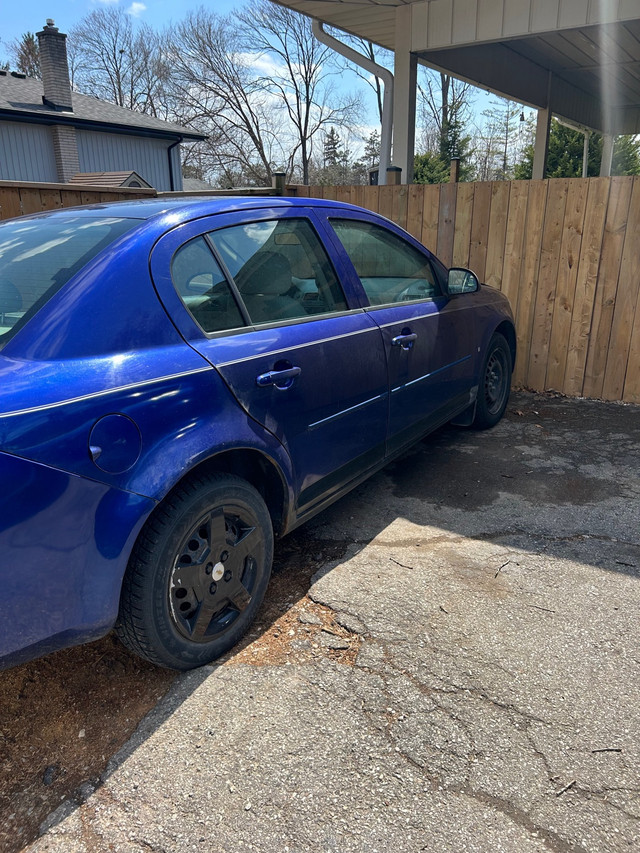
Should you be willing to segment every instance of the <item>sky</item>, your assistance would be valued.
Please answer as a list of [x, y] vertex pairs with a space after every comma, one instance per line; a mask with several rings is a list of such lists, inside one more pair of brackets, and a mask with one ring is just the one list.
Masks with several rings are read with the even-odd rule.
[[[246, 4], [243, 0], [21, 0], [2, 0], [0, 39], [0, 61], [8, 60], [8, 44], [28, 31], [35, 32], [42, 29], [47, 19], [51, 17], [61, 32], [67, 33], [81, 19], [94, 9], [109, 6], [121, 6], [135, 19], [148, 24], [157, 30], [173, 21], [178, 21], [189, 11], [203, 5], [222, 15], [229, 14]], [[364, 123], [359, 129], [364, 139], [378, 125], [374, 99], [370, 88], [351, 73], [343, 76], [343, 85], [349, 90], [357, 89], [364, 99], [366, 112]], [[475, 109], [477, 115], [488, 106], [488, 96], [477, 91]]]
[[[52, 18], [61, 32], [66, 33], [87, 14], [97, 8], [119, 6], [129, 13], [134, 19], [148, 24], [155, 29], [160, 29], [171, 22], [180, 20], [188, 12], [202, 6], [208, 7], [220, 15], [230, 14], [248, 3], [241, 0], [21, 0], [2, 0], [0, 39], [0, 62], [9, 59], [8, 45], [28, 31], [35, 33], [43, 28], [48, 18]], [[374, 97], [369, 87], [354, 74], [343, 75], [343, 86], [347, 91], [358, 90], [365, 102], [364, 123], [357, 128], [364, 139], [377, 125], [377, 120]]]
[[[207, 5], [206, 0], [194, 0], [190, 3], [183, 0], [24, 0], [17, 2], [10, 0], [3, 0], [1, 17], [2, 25], [0, 36], [2, 42], [1, 56], [7, 55], [6, 44], [21, 36], [26, 31], [36, 32], [42, 29], [47, 19], [52, 18], [59, 29], [65, 33], [83, 17], [94, 9], [102, 6], [119, 5], [135, 18], [145, 22], [156, 28], [160, 28], [173, 20], [178, 20], [188, 11], [202, 5]], [[241, 0], [209, 0], [212, 9], [219, 14], [228, 14], [243, 4]]]

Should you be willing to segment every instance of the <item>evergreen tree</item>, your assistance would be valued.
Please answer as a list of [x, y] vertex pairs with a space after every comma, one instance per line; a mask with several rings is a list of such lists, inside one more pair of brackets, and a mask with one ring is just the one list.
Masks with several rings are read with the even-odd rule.
[[450, 173], [450, 162], [446, 163], [440, 154], [426, 153], [414, 156], [414, 183], [421, 184], [436, 184], [448, 182]]
[[[584, 137], [583, 133], [561, 124], [553, 120], [550, 132], [546, 174], [546, 178], [573, 177], [581, 177], [582, 173]], [[616, 137], [611, 171], [612, 175], [633, 175], [640, 174], [640, 143], [636, 137], [628, 136]], [[588, 176], [597, 176], [600, 172], [603, 142], [602, 135], [594, 132], [589, 137]], [[531, 179], [533, 170], [534, 145], [525, 147], [523, 159], [515, 167], [514, 175], [515, 179]]]
[[341, 139], [335, 128], [332, 125], [329, 130], [325, 135], [323, 146], [323, 153], [324, 167], [327, 168], [337, 167], [341, 162], [343, 156]]
[[39, 47], [37, 39], [34, 33], [28, 31], [11, 43], [10, 48], [11, 58], [15, 64], [16, 70], [30, 77], [41, 79], [39, 52]]

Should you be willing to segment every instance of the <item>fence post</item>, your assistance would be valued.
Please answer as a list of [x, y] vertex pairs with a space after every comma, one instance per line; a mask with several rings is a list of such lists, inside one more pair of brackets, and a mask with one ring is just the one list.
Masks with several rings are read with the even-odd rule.
[[286, 183], [286, 172], [273, 172], [272, 175], [272, 186], [275, 195], [285, 195]]
[[387, 185], [401, 185], [401, 179], [402, 171], [401, 167], [395, 166], [389, 166], [386, 170], [386, 181]]
[[460, 164], [460, 158], [455, 157], [451, 159], [450, 168], [450, 183], [455, 183], [459, 182]]

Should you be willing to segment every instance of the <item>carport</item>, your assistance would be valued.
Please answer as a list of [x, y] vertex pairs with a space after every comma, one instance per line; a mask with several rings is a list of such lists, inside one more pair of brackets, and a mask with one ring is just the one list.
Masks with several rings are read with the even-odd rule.
[[401, 168], [404, 182], [412, 181], [416, 109], [416, 77], [418, 62], [537, 109], [538, 114], [533, 178], [544, 178], [551, 116], [556, 116], [582, 130], [602, 132], [605, 140], [600, 175], [609, 176], [615, 135], [640, 133], [640, 7], [637, 0], [353, 0], [277, 0], [282, 5], [298, 11], [319, 22], [367, 40], [394, 52], [392, 129], [393, 133], [392, 165]]

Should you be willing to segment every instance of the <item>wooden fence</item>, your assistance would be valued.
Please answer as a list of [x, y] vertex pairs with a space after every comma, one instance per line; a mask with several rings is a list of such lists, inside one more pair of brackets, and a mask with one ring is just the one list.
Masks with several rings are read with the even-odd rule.
[[[289, 187], [288, 194], [348, 201], [381, 213], [407, 229], [449, 265], [470, 266], [486, 283], [503, 291], [511, 301], [516, 321], [519, 348], [513, 383], [534, 390], [556, 390], [564, 394], [640, 403], [640, 177], [603, 178], [372, 187]], [[155, 190], [131, 189], [72, 188], [64, 184], [28, 184], [4, 181], [0, 183], [0, 220], [72, 205], [156, 196]]]
[[0, 181], [0, 220], [54, 209], [70, 207], [78, 205], [156, 196], [156, 190], [150, 189], [116, 188], [108, 189], [97, 187], [73, 187], [67, 184], [45, 183], [30, 183], [10, 181]]
[[378, 212], [395, 221], [433, 250], [446, 265], [469, 266], [484, 282], [503, 291], [510, 300], [516, 320], [519, 349], [513, 384], [538, 391], [555, 390], [567, 395], [640, 402], [640, 177], [603, 178], [375, 187], [297, 187], [297, 194], [350, 202]]

